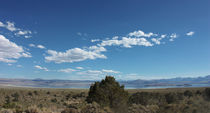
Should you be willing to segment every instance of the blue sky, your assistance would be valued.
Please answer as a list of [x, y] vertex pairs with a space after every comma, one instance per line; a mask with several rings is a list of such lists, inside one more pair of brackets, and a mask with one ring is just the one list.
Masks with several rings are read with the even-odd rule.
[[209, 31], [210, 27], [210, 0], [204, 0], [200, 1], [196, 0], [164, 0], [160, 1], [154, 0], [100, 0], [102, 1], [94, 0], [89, 1], [81, 0], [65, 0], [61, 1], [57, 0], [36, 0], [32, 1], [24, 0], [9, 0], [1, 2], [0, 7], [0, 78], [24, 78], [31, 79], [35, 78], [52, 79], [68, 79], [91, 80], [100, 79], [107, 75], [112, 75], [119, 79], [127, 80], [136, 79], [152, 79], [182, 77], [193, 77], [210, 75], [210, 35]]

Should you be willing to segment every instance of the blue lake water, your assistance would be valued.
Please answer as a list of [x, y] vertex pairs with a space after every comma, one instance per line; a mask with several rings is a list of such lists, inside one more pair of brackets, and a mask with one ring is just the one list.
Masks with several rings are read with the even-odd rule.
[[[180, 88], [195, 87], [210, 87], [210, 84], [192, 84], [189, 86], [135, 86], [129, 85], [125, 86], [125, 89], [153, 89], [168, 88]], [[82, 86], [78, 85], [73, 85], [71, 86], [24, 86], [26, 87], [30, 87], [45, 88], [65, 88], [80, 89], [89, 89], [90, 87], [90, 85], [80, 85]]]

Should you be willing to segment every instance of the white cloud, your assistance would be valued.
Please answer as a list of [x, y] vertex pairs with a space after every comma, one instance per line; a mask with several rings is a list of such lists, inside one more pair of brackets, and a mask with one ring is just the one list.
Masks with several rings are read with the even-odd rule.
[[[112, 39], [108, 38], [104, 40], [101, 40], [97, 39], [91, 40], [92, 42], [99, 41], [101, 42], [89, 47], [81, 48], [74, 48], [67, 50], [64, 52], [58, 52], [54, 50], [49, 50], [46, 52], [50, 55], [49, 56], [45, 56], [45, 60], [49, 62], [62, 63], [67, 62], [69, 63], [82, 61], [90, 59], [93, 60], [98, 58], [105, 59], [108, 57], [101, 53], [107, 51], [106, 48], [106, 46], [119, 46], [127, 48], [131, 48], [134, 46], [145, 46], [147, 47], [154, 46], [154, 44], [158, 44], [157, 45], [161, 44], [161, 40], [165, 38], [168, 35], [162, 34], [158, 35], [150, 32], [151, 33], [144, 33], [143, 31], [139, 30], [140, 31], [135, 31], [131, 33], [128, 34], [128, 37], [124, 37], [114, 36]], [[174, 32], [170, 37], [169, 35], [170, 41], [172, 41], [177, 37], [177, 36]], [[144, 37], [152, 37], [151, 40], [150, 39]], [[156, 37], [159, 36], [159, 38]]]
[[75, 71], [77, 71], [77, 70], [69, 68], [65, 68], [67, 69], [62, 69], [58, 70], [58, 72], [71, 73]]
[[155, 44], [160, 45], [161, 44], [161, 40], [165, 38], [167, 36], [165, 35], [161, 35], [160, 38], [153, 38], [151, 39]]
[[98, 76], [102, 74], [102, 72], [98, 70], [89, 70], [85, 71], [76, 73], [80, 75], [85, 75]]
[[0, 27], [4, 27], [5, 26], [0, 20]]
[[37, 48], [44, 49], [45, 49], [45, 46], [41, 45], [37, 45]]
[[14, 32], [14, 35], [19, 36], [23, 36], [25, 38], [31, 38], [31, 36], [29, 36], [33, 33], [29, 30], [23, 30], [19, 28], [15, 27], [15, 23], [13, 22], [7, 21], [5, 24], [1, 22], [0, 23], [0, 27], [2, 27], [12, 32]]
[[38, 48], [42, 49], [46, 49], [46, 47], [42, 45], [29, 44], [30, 47]]
[[85, 68], [81, 67], [76, 67], [76, 69], [77, 69], [81, 70]]
[[103, 40], [101, 44], [98, 45], [103, 46], [111, 46], [115, 45], [118, 46], [122, 45], [123, 47], [130, 48], [133, 46], [138, 46], [136, 45], [141, 46], [153, 46], [153, 44], [146, 39], [144, 38], [134, 38], [128, 37], [130, 38], [124, 37], [121, 38], [123, 39], [115, 39], [107, 40]]
[[88, 49], [91, 51], [98, 53], [106, 51], [107, 50], [103, 47], [99, 46], [90, 46]]
[[25, 51], [22, 46], [18, 46], [16, 43], [12, 42], [6, 38], [2, 35], [0, 35], [0, 62], [5, 62], [10, 63], [18, 61], [16, 60], [22, 57], [31, 57], [31, 54], [30, 53]]
[[33, 44], [29, 44], [30, 47], [35, 47], [35, 45]]
[[110, 70], [102, 69], [102, 72], [107, 73], [115, 73], [116, 74], [121, 72], [118, 71]]
[[0, 23], [0, 27], [4, 27], [4, 28], [8, 29], [8, 30], [13, 32], [14, 31], [19, 30], [19, 28], [16, 28], [14, 22], [11, 22], [7, 21], [6, 24], [5, 24], [1, 22]]
[[128, 35], [132, 37], [132, 36], [135, 37], [147, 37], [156, 36], [158, 35], [151, 32], [149, 33], [144, 33], [143, 31], [139, 30], [137, 31], [135, 31], [128, 34]]
[[87, 73], [92, 74], [102, 74], [102, 72], [97, 70], [88, 70]]
[[12, 66], [12, 64], [8, 64], [8, 66]]
[[38, 65], [35, 65], [34, 67], [41, 70], [48, 71], [49, 71], [46, 67], [42, 67]]
[[91, 42], [96, 42], [100, 41], [100, 39], [92, 39]]
[[20, 35], [32, 34], [32, 32], [27, 30], [21, 31], [22, 30], [19, 31], [15, 34]]
[[152, 38], [151, 40], [156, 44], [160, 45], [161, 42], [159, 42], [161, 41], [156, 38]]
[[101, 52], [106, 50], [106, 49], [102, 47], [103, 48], [99, 47], [92, 46], [86, 49], [76, 48], [70, 49], [64, 52], [58, 52], [54, 50], [48, 50], [47, 53], [51, 56], [47, 56], [45, 57], [46, 61], [52, 62], [50, 61], [52, 61], [56, 63], [70, 62], [68, 63], [83, 61], [89, 59], [93, 60], [94, 59], [100, 58], [104, 59], [108, 58], [105, 55], [101, 54]]
[[79, 72], [76, 74], [83, 75], [106, 75], [107, 73], [112, 74], [116, 74], [121, 72], [117, 71], [111, 70], [102, 69], [101, 71], [99, 70], [90, 70]]
[[170, 36], [169, 42], [170, 41], [174, 41], [174, 39], [178, 37], [176, 33], [172, 33]]
[[119, 71], [109, 70], [104, 69], [100, 70], [91, 70], [83, 71], [79, 71], [75, 74], [80, 75], [79, 78], [80, 79], [92, 80], [96, 80], [103, 79], [107, 74], [116, 74], [114, 76], [118, 76], [120, 75], [116, 75], [117, 73], [121, 73]]
[[28, 39], [26, 38], [31, 38], [33, 36], [29, 36], [27, 35], [23, 37], [25, 38]]
[[191, 31], [185, 34], [188, 36], [191, 36], [195, 34], [193, 33], [195, 32]]
[[164, 34], [162, 35], [161, 36], [162, 39], [166, 37], [168, 35]]
[[115, 36], [111, 39], [116, 40], [120, 37], [116, 36]]
[[24, 38], [31, 38], [33, 36], [29, 36], [33, 33], [31, 31], [27, 30], [20, 30], [16, 33], [14, 34], [17, 36], [24, 36]]
[[15, 27], [14, 22], [11, 22], [7, 21], [6, 23], [8, 24], [4, 26], [10, 31], [16, 31], [18, 28]]

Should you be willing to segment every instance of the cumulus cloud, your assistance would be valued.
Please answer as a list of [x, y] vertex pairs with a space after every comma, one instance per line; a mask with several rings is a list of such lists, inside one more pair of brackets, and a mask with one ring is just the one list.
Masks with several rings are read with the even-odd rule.
[[195, 34], [193, 33], [195, 32], [191, 31], [185, 34], [188, 36], [191, 36]]
[[58, 72], [71, 73], [75, 71], [77, 71], [77, 70], [69, 68], [65, 68], [67, 69], [62, 69], [58, 70]]
[[38, 65], [35, 65], [34, 68], [46, 71], [50, 71], [45, 67], [42, 67]]
[[[103, 40], [95, 39], [90, 41], [94, 42], [99, 41], [97, 44], [89, 47], [79, 48], [75, 48], [69, 49], [63, 52], [58, 52], [54, 50], [47, 50], [48, 56], [45, 56], [45, 60], [49, 62], [62, 63], [67, 62], [69, 63], [82, 61], [90, 59], [93, 60], [98, 58], [105, 59], [107, 58], [102, 52], [108, 51], [106, 49], [107, 46], [118, 46], [127, 48], [131, 48], [134, 46], [143, 46], [148, 47], [156, 45], [154, 44], [160, 45], [162, 40], [168, 35], [162, 34], [159, 35], [151, 32], [147, 33], [144, 33], [144, 32], [140, 30], [129, 33], [127, 36], [122, 37], [116, 36], [114, 36], [114, 37], [110, 39], [110, 38]], [[171, 42], [172, 41], [178, 36], [174, 33], [169, 36]]]
[[141, 30], [137, 30], [139, 31], [135, 31], [128, 34], [128, 35], [132, 37], [132, 36], [137, 37], [147, 37], [156, 36], [158, 35], [151, 32], [149, 33], [145, 33]]
[[141, 46], [153, 46], [153, 44], [146, 39], [144, 38], [136, 38], [126, 37], [122, 37], [122, 39], [115, 39], [107, 40], [103, 40], [101, 44], [98, 45], [103, 46], [118, 46], [122, 45], [123, 47], [130, 48], [133, 46], [138, 46], [136, 45]]
[[45, 60], [49, 62], [53, 61], [53, 62], [57, 63], [70, 62], [68, 63], [83, 61], [88, 59], [92, 59], [91, 60], [99, 58], [106, 59], [107, 57], [100, 52], [105, 51], [106, 51], [106, 49], [102, 47], [92, 46], [91, 47], [82, 49], [80, 48], [76, 48], [70, 49], [64, 52], [58, 52], [54, 50], [49, 50], [46, 52], [50, 55], [45, 57]]
[[12, 42], [8, 39], [2, 35], [0, 35], [0, 62], [4, 62], [11, 63], [18, 61], [16, 60], [22, 57], [31, 57], [31, 54], [28, 52], [24, 50], [22, 46], [18, 46], [16, 43]]

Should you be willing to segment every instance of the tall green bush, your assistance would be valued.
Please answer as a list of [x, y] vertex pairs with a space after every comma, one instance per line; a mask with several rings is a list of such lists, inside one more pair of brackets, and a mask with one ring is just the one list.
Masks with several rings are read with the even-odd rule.
[[91, 86], [88, 95], [87, 99], [86, 99], [88, 103], [96, 102], [103, 107], [107, 106], [115, 110], [117, 111], [115, 112], [122, 112], [120, 113], [126, 112], [127, 105], [128, 101], [128, 92], [124, 90], [124, 86], [122, 84], [122, 86], [116, 81], [114, 77], [110, 76], [105, 76], [107, 77], [100, 82], [96, 82], [92, 85]]

